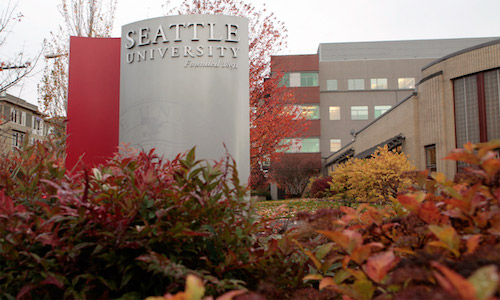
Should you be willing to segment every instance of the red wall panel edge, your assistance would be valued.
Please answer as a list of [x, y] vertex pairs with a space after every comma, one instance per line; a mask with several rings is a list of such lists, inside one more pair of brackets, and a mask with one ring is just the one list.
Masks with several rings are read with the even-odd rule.
[[71, 37], [70, 42], [69, 72], [67, 122], [67, 152], [66, 165], [68, 169], [73, 168], [83, 154], [82, 163], [90, 167], [104, 162], [116, 152], [119, 142], [119, 105], [120, 83], [120, 38], [95, 38]]

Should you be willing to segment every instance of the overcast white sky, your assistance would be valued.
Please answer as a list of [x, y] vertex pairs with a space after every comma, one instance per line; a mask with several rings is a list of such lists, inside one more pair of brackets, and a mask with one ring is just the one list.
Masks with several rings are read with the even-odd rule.
[[[260, 7], [264, 6], [278, 18], [283, 21], [288, 29], [288, 49], [279, 54], [305, 54], [316, 53], [319, 43], [330, 42], [373, 41], [412, 39], [457, 38], [474, 37], [500, 36], [500, 0], [305, 0], [249, 0], [248, 2]], [[15, 52], [23, 50], [29, 55], [34, 55], [41, 50], [43, 39], [50, 37], [50, 31], [55, 31], [62, 22], [57, 6], [62, 0], [18, 0], [18, 9], [25, 17], [15, 26], [6, 43], [0, 49], [0, 61], [10, 56]], [[114, 36], [119, 37], [121, 25], [144, 19], [162, 16], [165, 10], [161, 7], [168, 1], [164, 0], [118, 0], [114, 31]], [[44, 63], [40, 61], [37, 73], [26, 80], [8, 92], [27, 100], [32, 103], [37, 103], [36, 87], [40, 79], [40, 70]], [[9, 0], [0, 0], [0, 12], [4, 8]], [[169, 7], [175, 6], [181, 0], [171, 0]]]

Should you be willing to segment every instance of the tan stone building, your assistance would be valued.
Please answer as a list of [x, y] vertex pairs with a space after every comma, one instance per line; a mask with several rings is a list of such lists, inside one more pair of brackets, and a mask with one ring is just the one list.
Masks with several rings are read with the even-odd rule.
[[415, 91], [378, 118], [356, 132], [354, 141], [344, 146], [338, 151], [327, 158], [324, 165], [326, 169], [332, 170], [337, 163], [345, 161], [349, 157], [367, 157], [379, 146], [386, 144], [391, 148], [398, 148], [406, 153], [419, 169], [427, 169], [444, 173], [450, 179], [457, 173], [457, 163], [441, 159], [453, 149], [459, 147], [468, 141], [476, 143], [500, 138], [500, 39], [497, 39], [458, 51], [431, 62], [422, 68]]
[[1, 93], [0, 98], [0, 155], [4, 155], [16, 148], [20, 148], [25, 143], [32, 144], [36, 141], [42, 141], [47, 136], [49, 129], [46, 125], [43, 118], [36, 105], [31, 104], [21, 99], [6, 93]]

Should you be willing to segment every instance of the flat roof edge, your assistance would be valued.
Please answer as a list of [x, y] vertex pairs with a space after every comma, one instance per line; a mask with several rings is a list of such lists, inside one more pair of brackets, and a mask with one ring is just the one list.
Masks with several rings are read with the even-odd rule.
[[487, 42], [463, 49], [447, 55], [432, 62], [425, 66], [420, 70], [424, 71], [432, 66], [449, 59], [456, 56], [472, 51], [476, 50], [490, 46], [500, 43], [500, 38], [499, 38], [492, 41]]

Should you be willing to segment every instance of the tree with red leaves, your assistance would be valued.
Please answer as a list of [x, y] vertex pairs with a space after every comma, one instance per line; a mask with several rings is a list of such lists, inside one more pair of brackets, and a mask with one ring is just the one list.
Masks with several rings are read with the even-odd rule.
[[283, 23], [265, 9], [259, 9], [242, 1], [236, 0], [184, 0], [180, 5], [167, 11], [167, 15], [174, 14], [219, 14], [245, 17], [249, 19], [250, 97], [250, 150], [252, 174], [250, 180], [251, 184], [258, 178], [262, 178], [261, 168], [265, 162], [278, 159], [282, 152], [291, 147], [291, 142], [287, 143], [282, 142], [287, 138], [295, 138], [301, 136], [309, 126], [309, 122], [301, 112], [296, 103], [293, 92], [279, 84], [283, 74], [270, 74], [270, 61], [271, 55], [280, 51], [286, 47], [287, 31]]

